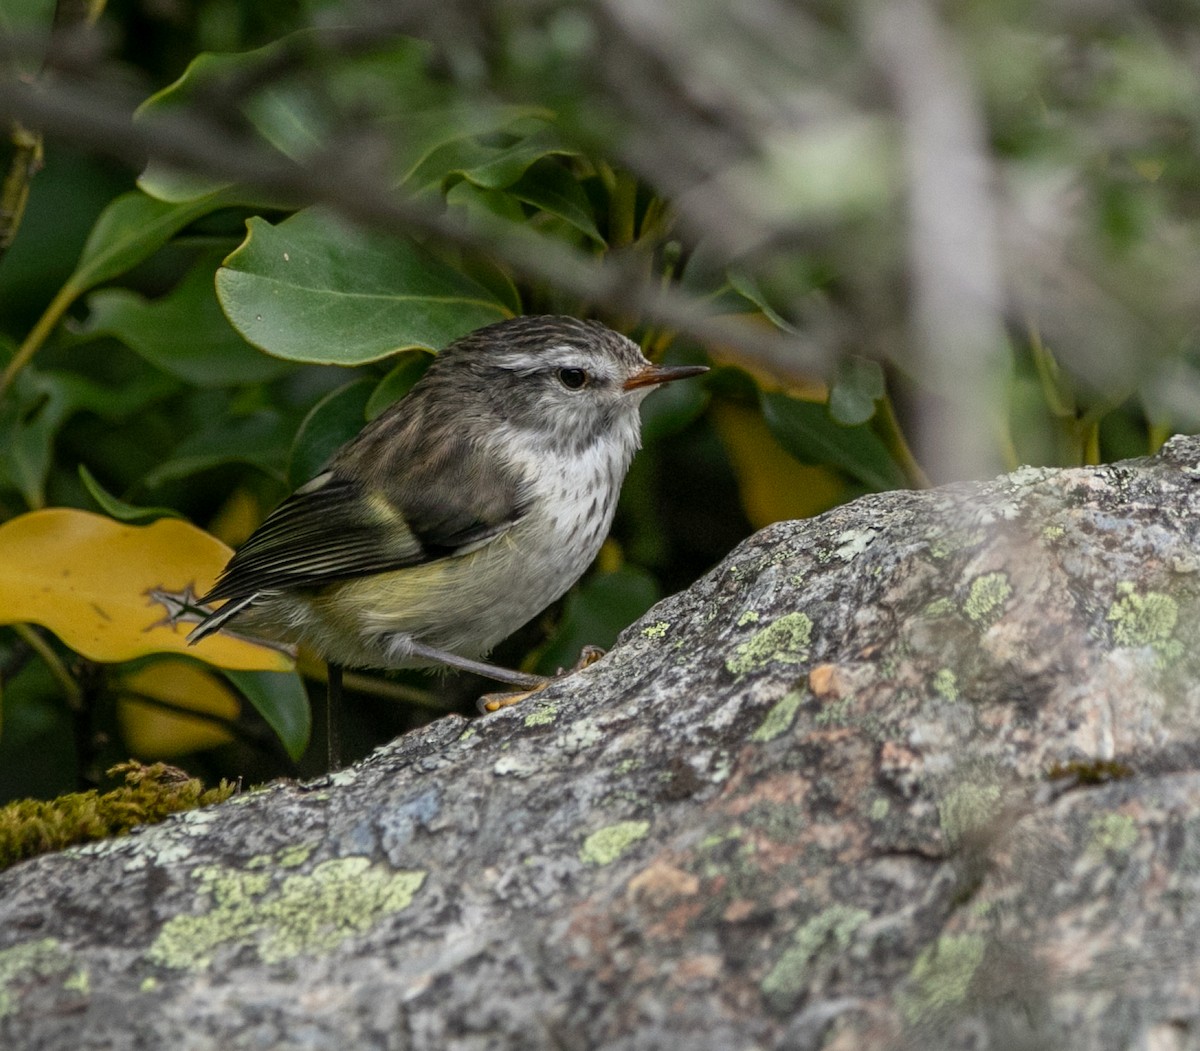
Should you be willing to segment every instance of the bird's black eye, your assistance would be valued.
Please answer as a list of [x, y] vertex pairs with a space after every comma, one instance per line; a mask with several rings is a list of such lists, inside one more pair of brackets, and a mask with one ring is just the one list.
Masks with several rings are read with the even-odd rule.
[[586, 383], [588, 379], [588, 374], [584, 369], [575, 367], [563, 367], [558, 370], [557, 375], [560, 382], [569, 389], [573, 390], [577, 390], [583, 387]]

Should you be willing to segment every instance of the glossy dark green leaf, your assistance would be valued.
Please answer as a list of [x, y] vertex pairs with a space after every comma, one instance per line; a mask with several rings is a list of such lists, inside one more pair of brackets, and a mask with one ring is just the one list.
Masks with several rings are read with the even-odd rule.
[[300, 426], [292, 446], [288, 470], [288, 483], [294, 489], [317, 475], [338, 447], [357, 435], [366, 422], [366, 406], [376, 384], [365, 376], [329, 393], [312, 408]]
[[110, 335], [122, 341], [143, 358], [164, 371], [198, 386], [225, 386], [262, 381], [280, 376], [292, 366], [251, 347], [230, 325], [215, 298], [214, 277], [219, 257], [204, 256], [170, 293], [153, 301], [122, 288], [103, 289], [89, 296], [90, 313], [80, 330], [86, 335]]
[[88, 492], [104, 512], [110, 517], [122, 522], [133, 523], [145, 523], [165, 517], [183, 517], [176, 509], [164, 506], [153, 507], [134, 505], [109, 494], [84, 464], [79, 464], [78, 471], [80, 478]]
[[891, 458], [882, 440], [866, 425], [847, 427], [833, 420], [824, 404], [792, 398], [780, 393], [763, 393], [760, 398], [764, 417], [773, 435], [788, 452], [802, 463], [833, 466], [876, 491], [906, 487], [904, 474]]
[[302, 677], [296, 672], [254, 672], [223, 670], [222, 674], [247, 698], [279, 738], [291, 758], [297, 761], [306, 750], [311, 732], [311, 711]]
[[433, 356], [427, 352], [414, 350], [400, 353], [396, 363], [372, 391], [365, 408], [366, 419], [373, 419], [395, 402], [403, 398], [431, 364]]
[[836, 422], [851, 426], [865, 423], [875, 415], [877, 401], [885, 395], [885, 382], [882, 368], [878, 362], [860, 357], [851, 357], [839, 362], [837, 374], [829, 395], [829, 412]]
[[217, 276], [217, 296], [234, 327], [255, 346], [288, 360], [333, 364], [361, 364], [413, 347], [436, 349], [478, 327], [508, 317], [508, 310], [486, 289], [440, 261], [412, 241], [358, 229], [319, 209], [309, 208], [274, 226], [260, 219], [250, 219], [248, 239], [226, 261]]
[[135, 191], [116, 198], [100, 215], [87, 240], [76, 268], [64, 289], [76, 296], [127, 271], [147, 258], [191, 222], [226, 203], [219, 193], [210, 193], [182, 203], [168, 203]]

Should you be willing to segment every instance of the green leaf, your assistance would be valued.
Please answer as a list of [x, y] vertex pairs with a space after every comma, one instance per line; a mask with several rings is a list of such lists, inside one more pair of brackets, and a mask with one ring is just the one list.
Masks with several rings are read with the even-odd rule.
[[78, 464], [78, 474], [88, 492], [104, 512], [118, 521], [139, 523], [151, 521], [166, 517], [183, 517], [178, 511], [169, 507], [140, 507], [122, 500], [108, 493], [84, 464]]
[[288, 470], [288, 483], [293, 488], [298, 487], [318, 474], [336, 450], [360, 432], [366, 421], [366, 406], [375, 386], [373, 380], [363, 377], [325, 395], [312, 409], [302, 423], [293, 443]]
[[71, 289], [72, 298], [103, 282], [125, 273], [163, 246], [180, 230], [199, 217], [227, 203], [220, 194], [214, 193], [178, 204], [164, 202], [135, 191], [121, 196], [112, 201], [99, 216], [86, 242], [76, 268], [63, 289]]
[[786, 332], [795, 333], [796, 329], [772, 307], [756, 281], [749, 274], [731, 267], [727, 272], [727, 278], [731, 287], [736, 293], [759, 309], [763, 315], [777, 327]]
[[907, 483], [902, 471], [892, 460], [882, 440], [866, 425], [847, 427], [832, 419], [825, 405], [793, 398], [780, 393], [762, 393], [760, 397], [764, 417], [773, 435], [788, 452], [802, 463], [834, 466], [855, 478], [873, 490], [880, 491], [905, 487]]
[[[19, 40], [27, 46], [14, 48], [4, 59], [12, 63], [13, 72], [24, 77], [32, 78], [37, 74], [42, 64], [45, 47], [49, 43], [56, 5], [55, 0], [1, 0], [0, 5], [0, 37], [15, 42]], [[40, 46], [35, 48], [31, 45], [36, 34]]]
[[215, 422], [211, 427], [187, 438], [172, 451], [171, 458], [146, 475], [143, 482], [146, 487], [151, 488], [227, 463], [246, 463], [258, 467], [270, 475], [282, 480], [294, 425], [289, 419], [274, 411], [262, 410], [249, 416]]
[[593, 207], [585, 190], [566, 167], [553, 160], [541, 160], [529, 168], [507, 191], [514, 197], [551, 215], [557, 216], [602, 246], [605, 242], [596, 224]]
[[241, 671], [225, 670], [223, 673], [257, 710], [276, 734], [293, 760], [298, 760], [307, 747], [311, 731], [311, 714], [307, 694], [300, 674], [292, 672]]
[[855, 425], [865, 423], [875, 415], [876, 402], [885, 395], [885, 382], [882, 368], [877, 361], [854, 356], [839, 362], [837, 374], [829, 396], [829, 411], [834, 420], [845, 425]]
[[680, 432], [704, 412], [711, 398], [710, 392], [703, 382], [689, 381], [665, 384], [641, 405], [643, 443], [647, 448]]
[[217, 296], [234, 327], [255, 346], [287, 360], [346, 365], [372, 361], [415, 346], [436, 349], [478, 327], [509, 316], [508, 310], [486, 289], [440, 261], [410, 240], [360, 230], [319, 209], [309, 208], [274, 226], [258, 218], [248, 221], [249, 235], [217, 274]]
[[522, 227], [528, 222], [521, 204], [517, 199], [504, 191], [482, 188], [464, 179], [448, 189], [446, 196], [447, 205], [463, 208], [469, 218], [499, 219], [503, 222]]
[[644, 613], [661, 596], [655, 579], [644, 571], [630, 565], [625, 565], [612, 572], [593, 575], [567, 596], [560, 626], [537, 659], [537, 669], [546, 674], [554, 674], [561, 668], [569, 668], [575, 665], [583, 648], [590, 645], [608, 648], [614, 643], [619, 633]]
[[38, 371], [28, 368], [18, 374], [14, 387], [0, 403], [0, 434], [5, 454], [0, 457], [0, 485], [8, 485], [18, 490], [29, 506], [38, 507], [45, 502], [45, 482], [54, 457], [54, 442], [63, 425], [77, 412], [91, 411], [110, 421], [118, 422], [164, 396], [174, 388], [174, 382], [163, 376], [149, 373], [119, 387], [108, 387], [74, 374], [54, 371]]
[[198, 386], [224, 386], [259, 382], [277, 377], [293, 366], [266, 355], [246, 343], [229, 324], [215, 297], [214, 278], [219, 256], [203, 256], [171, 293], [152, 301], [124, 289], [104, 289], [92, 294], [88, 301], [90, 313], [80, 332], [91, 337], [104, 334], [116, 337], [157, 368]]
[[407, 394], [424, 373], [432, 362], [433, 356], [425, 351], [414, 350], [403, 352], [398, 355], [398, 361], [377, 385], [368, 400], [365, 409], [366, 420], [371, 420]]

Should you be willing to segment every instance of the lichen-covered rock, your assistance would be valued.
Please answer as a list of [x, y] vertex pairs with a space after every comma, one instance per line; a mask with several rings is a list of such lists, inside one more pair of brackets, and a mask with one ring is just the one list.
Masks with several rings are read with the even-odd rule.
[[1023, 470], [990, 484], [868, 497], [809, 522], [777, 524], [753, 537], [694, 587], [654, 608], [608, 657], [521, 705], [474, 722], [447, 717], [315, 787], [281, 783], [128, 837], [33, 860], [0, 875], [0, 1047], [52, 1049], [538, 1049], [877, 1049], [1200, 1048], [1200, 440], [1176, 439], [1151, 460], [1077, 471]]

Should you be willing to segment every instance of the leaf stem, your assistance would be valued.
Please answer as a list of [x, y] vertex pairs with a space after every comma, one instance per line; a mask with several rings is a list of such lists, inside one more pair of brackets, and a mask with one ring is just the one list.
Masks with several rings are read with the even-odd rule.
[[15, 354], [0, 374], [0, 398], [4, 395], [11, 386], [17, 374], [32, 358], [48, 337], [63, 315], [80, 292], [72, 282], [68, 282], [59, 291], [29, 333]]
[[876, 417], [878, 430], [890, 454], [914, 488], [927, 489], [932, 487], [932, 483], [917, 461], [899, 425], [890, 396], [886, 395], [878, 401]]
[[59, 656], [40, 634], [30, 625], [18, 623], [11, 626], [16, 634], [34, 651], [43, 662], [64, 691], [68, 705], [72, 711], [81, 711], [84, 706], [83, 692], [80, 686], [69, 672]]

